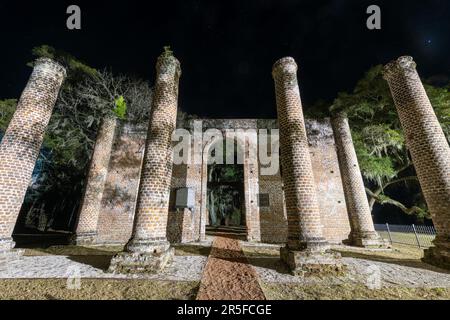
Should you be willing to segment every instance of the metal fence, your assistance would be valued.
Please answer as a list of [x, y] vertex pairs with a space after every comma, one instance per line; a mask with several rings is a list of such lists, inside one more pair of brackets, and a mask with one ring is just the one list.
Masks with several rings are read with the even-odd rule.
[[415, 225], [391, 225], [387, 223], [385, 224], [375, 224], [375, 228], [378, 233], [385, 239], [389, 240], [392, 245], [394, 243], [414, 246], [421, 248], [427, 248], [433, 246], [432, 242], [435, 238], [436, 232], [433, 226]]

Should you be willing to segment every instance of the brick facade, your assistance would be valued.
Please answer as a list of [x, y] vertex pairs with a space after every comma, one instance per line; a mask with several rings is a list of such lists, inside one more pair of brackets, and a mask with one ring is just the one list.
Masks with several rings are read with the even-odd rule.
[[415, 169], [437, 233], [433, 248], [426, 251], [424, 260], [430, 263], [450, 268], [450, 150], [449, 145], [432, 107], [417, 71], [415, 63], [411, 57], [404, 56], [386, 65], [384, 71], [384, 77], [388, 82], [397, 110], [405, 136], [407, 146], [411, 154]]
[[316, 187], [312, 169], [311, 158], [297, 79], [297, 65], [293, 58], [287, 57], [279, 60], [274, 64], [272, 72], [275, 83], [275, 88], [278, 118], [280, 130], [280, 141], [282, 174], [288, 226], [288, 233], [287, 246], [281, 249], [281, 257], [289, 266], [293, 272], [301, 272], [313, 269], [317, 266], [326, 265], [333, 266], [338, 265], [335, 257], [327, 252], [329, 245], [323, 235], [323, 227], [321, 219]]
[[118, 123], [106, 180], [99, 217], [96, 242], [102, 244], [118, 244], [122, 245], [126, 244], [131, 237], [140, 175], [142, 165], [146, 136], [146, 125], [127, 123], [119, 120]]
[[[111, 156], [99, 218], [98, 227], [97, 243], [124, 244], [130, 239], [131, 235], [140, 169], [142, 162], [145, 139], [145, 129], [140, 125], [119, 122]], [[309, 149], [317, 193], [324, 236], [330, 242], [338, 244], [348, 237], [350, 230], [331, 124], [328, 119], [316, 120], [306, 119], [306, 126], [309, 143]], [[191, 160], [195, 157], [204, 160], [200, 163], [182, 164], [173, 164], [169, 213], [167, 227], [167, 237], [170, 243], [183, 243], [201, 240], [207, 223], [206, 197], [207, 181], [206, 169], [208, 146], [201, 139], [191, 139]], [[252, 191], [244, 194], [245, 209], [249, 234], [248, 240], [269, 243], [285, 243], [287, 239], [287, 221], [284, 203], [283, 186], [279, 170], [275, 175], [262, 175], [260, 168], [251, 175], [252, 168], [243, 164], [244, 180], [248, 181], [246, 185], [252, 185]], [[227, 130], [245, 131], [270, 128], [279, 129], [276, 119], [202, 119], [203, 131], [209, 128], [218, 128], [224, 135]], [[193, 188], [195, 194], [195, 207], [191, 209], [175, 209], [176, 189], [185, 187]], [[268, 206], [260, 206], [258, 202], [258, 194], [267, 194], [269, 198]], [[193, 121], [179, 125], [195, 135]], [[255, 146], [255, 140], [251, 137], [246, 142]], [[194, 143], [201, 143], [198, 147], [194, 149]]]
[[11, 236], [31, 178], [44, 136], [44, 133], [49, 121], [61, 86], [66, 75], [65, 69], [59, 64], [47, 58], [42, 58], [35, 61], [33, 70], [26, 87], [23, 91], [12, 119], [0, 144], [0, 251], [7, 251], [14, 246]]
[[167, 240], [167, 225], [169, 206], [169, 200], [172, 171], [173, 148], [171, 138], [176, 125], [178, 90], [178, 84], [181, 73], [180, 64], [175, 57], [163, 53], [158, 59], [156, 67], [157, 75], [155, 83], [155, 90], [150, 117], [149, 125], [136, 207], [132, 236], [126, 247], [126, 251], [115, 256], [111, 261], [110, 270], [116, 272], [129, 272], [156, 271], [162, 268], [172, 260], [173, 250]]
[[339, 167], [333, 130], [329, 118], [321, 120], [306, 120], [306, 127], [307, 131], [310, 155], [317, 193], [321, 220], [323, 227], [323, 235], [329, 243], [340, 244], [346, 239], [350, 231], [349, 221], [341, 178], [342, 174]]
[[385, 245], [375, 230], [368, 201], [362, 176], [353, 142], [347, 117], [343, 112], [335, 115], [332, 121], [334, 131], [340, 170], [342, 175], [342, 181], [347, 207], [351, 228], [351, 232], [349, 238], [349, 242], [355, 246], [370, 247], [379, 247]]
[[97, 228], [99, 216], [102, 205], [102, 199], [105, 187], [111, 155], [117, 121], [115, 115], [107, 115], [103, 121], [98, 132], [87, 179], [86, 187], [76, 229], [76, 235], [72, 241], [77, 244], [90, 244], [95, 243], [97, 235]]

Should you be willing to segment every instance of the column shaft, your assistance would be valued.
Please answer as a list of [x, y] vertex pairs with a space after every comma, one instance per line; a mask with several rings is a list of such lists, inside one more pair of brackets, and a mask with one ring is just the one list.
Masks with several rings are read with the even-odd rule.
[[0, 251], [6, 251], [15, 246], [11, 238], [14, 227], [27, 191], [44, 136], [44, 133], [49, 121], [61, 86], [66, 74], [65, 68], [52, 60], [44, 58], [36, 60], [33, 71], [18, 103], [17, 108], [0, 144]]
[[126, 252], [117, 256], [113, 259], [111, 267], [112, 271], [127, 272], [157, 271], [161, 269], [172, 259], [173, 253], [166, 236], [169, 205], [170, 186], [171, 182], [173, 161], [173, 150], [171, 137], [176, 125], [178, 90], [178, 84], [181, 73], [180, 65], [177, 59], [171, 55], [163, 54], [158, 59], [156, 69], [157, 75], [145, 150], [134, 223], [132, 237], [127, 245]]
[[343, 186], [349, 218], [351, 229], [351, 233], [349, 239], [352, 245], [367, 247], [378, 246], [384, 245], [379, 236], [375, 230], [368, 201], [362, 176], [354, 147], [348, 120], [344, 114], [339, 114], [332, 118], [333, 129], [334, 133]]
[[272, 73], [275, 83], [277, 109], [280, 133], [280, 142], [282, 169], [282, 179], [284, 186], [284, 190], [288, 223], [288, 239], [287, 246], [281, 249], [281, 257], [289, 266], [294, 273], [308, 271], [317, 270], [317, 266], [332, 265], [332, 268], [336, 268], [335, 256], [325, 253], [329, 246], [322, 233], [322, 227], [314, 179], [301, 103], [300, 94], [297, 79], [297, 66], [294, 59], [288, 57], [279, 60], [274, 64]]
[[420, 184], [437, 232], [436, 238], [434, 242], [435, 246], [425, 252], [425, 261], [450, 268], [450, 150], [449, 145], [417, 72], [416, 65], [411, 57], [400, 57], [399, 59], [388, 64], [384, 71], [384, 77], [388, 82], [397, 110], [405, 136], [406, 144], [411, 154]]
[[117, 121], [115, 115], [107, 115], [103, 120], [98, 132], [88, 175], [86, 188], [79, 216], [74, 243], [79, 244], [86, 244], [95, 243], [97, 232], [98, 219], [101, 207], [101, 203], [105, 186], [114, 138]]
[[280, 142], [282, 169], [282, 178], [284, 187], [288, 224], [288, 246], [293, 249], [301, 249], [327, 244], [322, 234], [322, 227], [311, 162], [307, 137], [296, 74], [297, 66], [292, 58], [285, 58], [278, 61], [274, 66], [273, 73], [275, 84], [278, 117], [280, 132]]

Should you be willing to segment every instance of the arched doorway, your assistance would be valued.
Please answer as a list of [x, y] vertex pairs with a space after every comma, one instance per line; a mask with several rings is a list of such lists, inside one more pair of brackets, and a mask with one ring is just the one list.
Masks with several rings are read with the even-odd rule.
[[[207, 230], [224, 228], [228, 231], [234, 231], [249, 241], [260, 241], [260, 233], [259, 212], [257, 204], [258, 184], [258, 169], [257, 160], [249, 156], [249, 148], [256, 148], [257, 141], [256, 134], [245, 137], [235, 137], [231, 138], [224, 134], [224, 139], [212, 140], [204, 144], [202, 152], [202, 166], [200, 232], [200, 239], [205, 240]], [[217, 143], [222, 146], [223, 153], [215, 154]], [[220, 163], [214, 162], [219, 158], [223, 159]], [[233, 157], [235, 161], [230, 161]]]
[[207, 192], [207, 200], [206, 207], [208, 220], [207, 221], [207, 232], [229, 232], [244, 236], [246, 238], [245, 200], [244, 183], [244, 166], [241, 164], [221, 164], [213, 163], [208, 165]]

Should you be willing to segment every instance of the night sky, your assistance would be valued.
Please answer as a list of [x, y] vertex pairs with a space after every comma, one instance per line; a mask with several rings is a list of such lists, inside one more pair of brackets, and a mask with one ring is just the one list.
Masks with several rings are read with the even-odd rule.
[[[299, 65], [299, 83], [304, 104], [306, 108], [319, 99], [333, 100], [338, 92], [352, 90], [357, 80], [373, 65], [385, 63], [401, 55], [412, 55], [418, 64], [419, 73], [425, 78], [433, 77], [448, 78], [450, 73], [450, 0], [407, 0], [373, 1], [355, 0], [310, 1], [228, 0], [215, 1], [185, 0], [177, 2], [164, 1], [165, 5], [150, 5], [150, 1], [13, 1], [1, 0], [0, 5], [0, 33], [2, 44], [0, 51], [0, 98], [18, 98], [31, 72], [26, 63], [32, 60], [31, 49], [35, 46], [47, 44], [70, 53], [95, 68], [111, 68], [114, 72], [134, 75], [153, 82], [155, 61], [165, 45], [171, 46], [182, 67], [179, 104], [184, 111], [206, 117], [227, 118], [270, 118], [276, 115], [273, 81], [271, 77], [271, 67], [276, 60], [285, 56], [293, 56]], [[366, 27], [366, 8], [371, 4], [380, 5], [382, 12], [382, 30], [369, 31]], [[71, 4], [79, 4], [82, 12], [82, 30], [67, 30], [66, 25], [66, 7]]]

